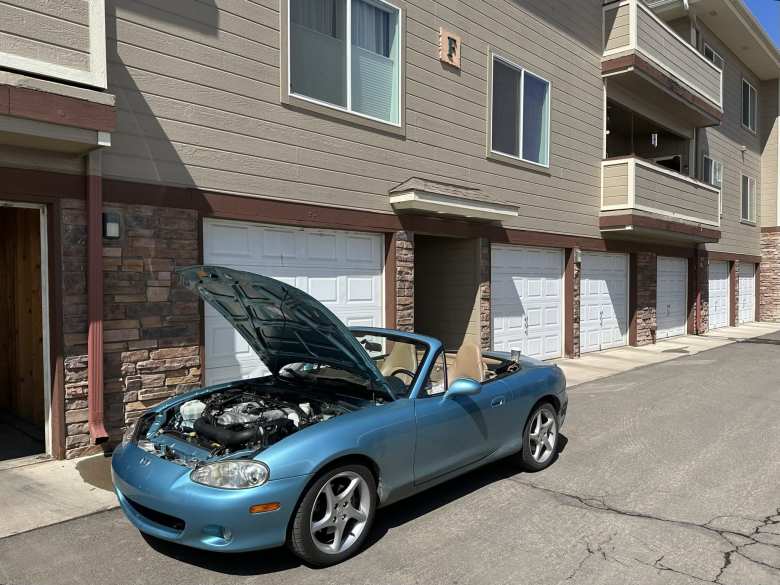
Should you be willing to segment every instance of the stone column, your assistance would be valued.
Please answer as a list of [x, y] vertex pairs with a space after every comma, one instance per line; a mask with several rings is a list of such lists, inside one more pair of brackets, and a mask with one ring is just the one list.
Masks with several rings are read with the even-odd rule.
[[402, 331], [410, 332], [414, 330], [414, 236], [413, 232], [399, 231], [394, 236], [393, 241], [395, 246], [396, 318], [396, 328]]
[[655, 343], [657, 326], [656, 318], [657, 290], [657, 257], [655, 253], [649, 252], [639, 252], [634, 254], [634, 263], [635, 273], [631, 281], [635, 288], [631, 292], [634, 302], [634, 314], [632, 320], [632, 333], [630, 341], [631, 345], [640, 346]]

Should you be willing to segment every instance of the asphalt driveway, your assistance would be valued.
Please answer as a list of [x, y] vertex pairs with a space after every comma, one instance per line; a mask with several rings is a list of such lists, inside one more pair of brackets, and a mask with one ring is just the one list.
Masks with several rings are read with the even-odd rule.
[[565, 434], [569, 438], [556, 464], [540, 474], [524, 474], [505, 461], [380, 511], [373, 540], [366, 551], [342, 565], [324, 570], [309, 570], [284, 550], [228, 556], [209, 554], [146, 540], [116, 511], [101, 513], [0, 540], [0, 583], [57, 585], [102, 583], [131, 584], [379, 584], [617, 584], [780, 584], [780, 333], [629, 372], [577, 387], [572, 392]]

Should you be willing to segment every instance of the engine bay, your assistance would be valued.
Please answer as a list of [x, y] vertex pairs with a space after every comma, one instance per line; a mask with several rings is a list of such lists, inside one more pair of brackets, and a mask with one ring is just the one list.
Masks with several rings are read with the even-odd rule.
[[302, 429], [354, 410], [359, 407], [339, 400], [327, 401], [293, 390], [281, 392], [261, 384], [256, 386], [249, 381], [191, 400], [162, 412], [155, 419], [147, 421], [148, 429], [139, 429], [139, 447], [162, 458], [192, 467], [204, 459], [228, 455], [241, 451], [259, 452]]

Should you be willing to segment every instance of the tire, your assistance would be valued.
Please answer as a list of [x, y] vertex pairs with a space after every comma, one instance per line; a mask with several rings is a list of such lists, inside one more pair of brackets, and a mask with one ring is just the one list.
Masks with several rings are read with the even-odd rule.
[[[525, 470], [531, 472], [538, 472], [550, 466], [556, 459], [559, 440], [559, 421], [556, 409], [548, 402], [543, 402], [533, 409], [525, 425], [523, 432], [523, 442], [521, 454], [521, 463]], [[541, 422], [543, 430], [547, 426], [547, 432], [540, 433], [538, 427]], [[544, 438], [540, 440], [534, 436]]]
[[[361, 465], [347, 465], [325, 471], [310, 486], [302, 498], [293, 518], [288, 544], [293, 553], [307, 564], [314, 567], [324, 567], [340, 563], [357, 553], [363, 546], [369, 534], [375, 517], [378, 500], [375, 480], [370, 470]], [[353, 491], [347, 495], [347, 489], [354, 483]], [[336, 542], [336, 533], [340, 534], [340, 544]]]

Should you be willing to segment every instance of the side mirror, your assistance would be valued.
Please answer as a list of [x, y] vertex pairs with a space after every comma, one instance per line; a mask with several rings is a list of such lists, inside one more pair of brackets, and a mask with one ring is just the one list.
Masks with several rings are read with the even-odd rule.
[[481, 390], [481, 384], [474, 379], [466, 378], [459, 378], [449, 385], [449, 387], [444, 397], [446, 399], [451, 399], [460, 396], [470, 396], [478, 394]]

